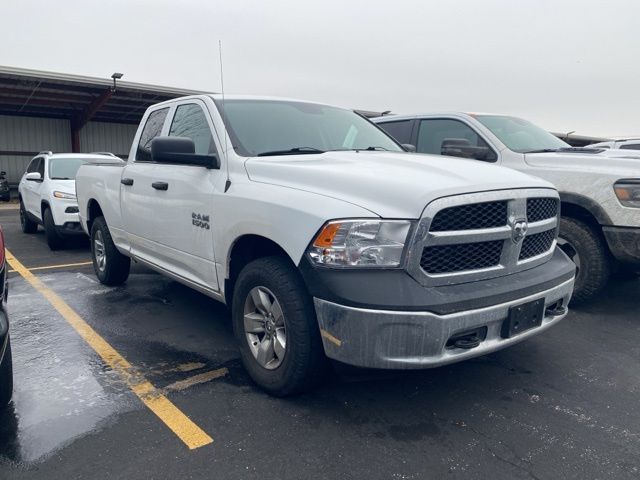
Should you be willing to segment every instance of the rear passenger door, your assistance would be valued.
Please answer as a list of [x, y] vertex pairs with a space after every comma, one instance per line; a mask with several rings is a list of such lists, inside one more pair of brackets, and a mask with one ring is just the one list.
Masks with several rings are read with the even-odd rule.
[[152, 140], [163, 133], [170, 106], [150, 112], [144, 121], [144, 126], [139, 136], [133, 140], [138, 142], [122, 172], [120, 188], [121, 215], [132, 254], [153, 263], [158, 263], [154, 241], [155, 225], [157, 219], [158, 206], [156, 202], [157, 192], [152, 186], [156, 176], [155, 172], [157, 165], [151, 161], [151, 153], [150, 148]]
[[[154, 239], [157, 256], [162, 265], [170, 265], [173, 272], [190, 281], [214, 290], [218, 290], [213, 241], [214, 215], [214, 186], [223, 179], [224, 170], [207, 168], [196, 165], [158, 163], [154, 172], [154, 181], [166, 185], [166, 190], [155, 190], [154, 195], [155, 214], [154, 221]], [[191, 99], [176, 104], [168, 131], [169, 136], [187, 137], [195, 141], [195, 154], [212, 154], [218, 156], [219, 148], [212, 120], [204, 103], [198, 100]]]

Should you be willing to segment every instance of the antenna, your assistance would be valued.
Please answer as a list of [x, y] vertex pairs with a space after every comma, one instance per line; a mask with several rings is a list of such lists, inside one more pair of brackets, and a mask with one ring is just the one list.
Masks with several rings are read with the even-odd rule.
[[225, 96], [223, 69], [223, 65], [222, 46], [221, 40], [219, 40], [219, 51], [220, 73], [221, 88], [222, 98], [222, 116], [224, 128], [224, 149], [226, 169], [226, 181], [224, 190], [225, 194], [231, 185], [229, 174], [229, 162], [227, 142], [227, 124], [226, 119]]

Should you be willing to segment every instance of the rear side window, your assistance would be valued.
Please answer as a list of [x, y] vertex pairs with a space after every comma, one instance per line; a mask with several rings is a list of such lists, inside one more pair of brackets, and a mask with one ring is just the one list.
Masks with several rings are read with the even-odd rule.
[[136, 161], [151, 161], [151, 143], [153, 139], [160, 135], [166, 117], [169, 110], [169, 107], [152, 112], [148, 117], [140, 138], [136, 154]]
[[402, 144], [407, 144], [411, 143], [411, 136], [413, 124], [413, 120], [404, 120], [402, 121], [397, 121], [381, 123], [377, 125], [383, 129], [383, 130], [391, 136], [398, 142]]
[[209, 124], [201, 107], [196, 104], [185, 104], [177, 107], [170, 129], [169, 136], [187, 137], [194, 141], [196, 154], [212, 154], [216, 153], [215, 145]]
[[640, 150], [640, 143], [627, 143], [629, 144], [624, 144], [620, 146], [620, 149], [639, 150]]

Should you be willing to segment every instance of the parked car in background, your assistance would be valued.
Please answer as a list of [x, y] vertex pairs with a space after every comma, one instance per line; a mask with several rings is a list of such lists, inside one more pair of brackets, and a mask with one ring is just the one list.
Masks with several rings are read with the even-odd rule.
[[75, 192], [75, 176], [78, 169], [84, 163], [98, 163], [115, 158], [112, 154], [79, 154], [42, 152], [31, 160], [19, 184], [20, 217], [23, 233], [36, 233], [39, 224], [44, 226], [47, 242], [52, 250], [58, 249], [64, 246], [66, 237], [78, 235], [84, 235], [78, 219], [78, 209]]
[[[418, 152], [480, 160], [516, 169], [549, 180], [559, 189], [562, 206], [562, 218], [558, 244], [576, 264], [577, 270], [574, 298], [582, 301], [593, 296], [605, 286], [612, 272], [617, 267], [632, 269], [640, 267], [640, 152], [586, 148], [573, 148], [545, 130], [523, 119], [504, 115], [459, 113], [455, 112], [404, 116], [383, 116], [373, 121], [401, 142], [415, 145]], [[469, 168], [466, 162], [456, 167], [460, 170]]]
[[4, 171], [0, 171], [0, 200], [5, 201], [9, 201], [10, 199], [10, 189], [8, 181], [6, 178], [6, 172]]
[[624, 138], [626, 139], [621, 139], [606, 141], [588, 145], [587, 148], [601, 148], [610, 149], [633, 150], [640, 150], [640, 138]]
[[12, 359], [9, 332], [9, 321], [7, 309], [7, 299], [8, 293], [6, 259], [3, 231], [0, 225], [0, 409], [7, 405], [12, 397], [13, 387]]
[[310, 387], [321, 378], [328, 357], [343, 363], [371, 368], [408, 369], [435, 367], [495, 351], [537, 334], [563, 319], [573, 287], [575, 266], [555, 247], [559, 213], [558, 193], [548, 182], [508, 169], [469, 161], [462, 171], [442, 157], [409, 154], [395, 141], [364, 118], [350, 110], [302, 101], [236, 96], [203, 95], [172, 100], [150, 107], [141, 120], [127, 162], [80, 166], [76, 182], [81, 225], [90, 234], [94, 270], [101, 283], [118, 286], [128, 278], [131, 258], [230, 306], [234, 331], [244, 366], [256, 383], [272, 394], [287, 395]]

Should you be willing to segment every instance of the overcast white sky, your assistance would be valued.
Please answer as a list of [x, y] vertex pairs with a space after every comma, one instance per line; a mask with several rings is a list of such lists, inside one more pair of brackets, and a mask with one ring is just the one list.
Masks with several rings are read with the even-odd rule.
[[527, 118], [550, 130], [597, 135], [640, 135], [640, 2], [633, 0], [401, 0], [381, 2], [373, 0], [326, 0], [311, 2], [303, 0], [110, 0], [0, 0], [0, 65], [104, 77], [115, 71], [123, 72], [126, 80], [219, 92], [218, 39], [223, 42], [226, 93], [247, 93], [294, 97], [371, 110], [392, 110], [398, 113], [439, 110], [483, 111], [515, 114]]

